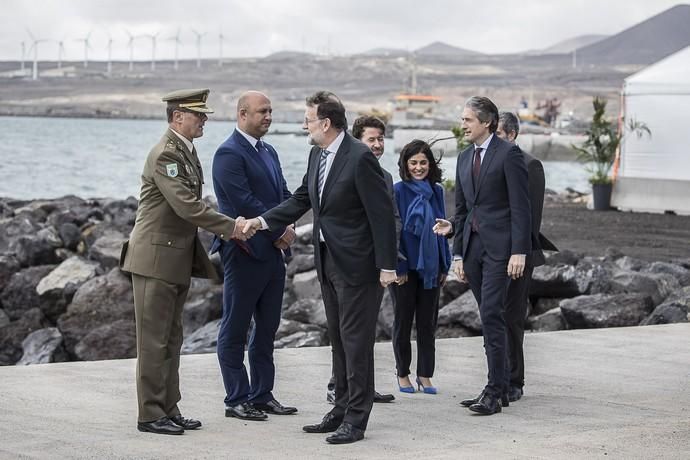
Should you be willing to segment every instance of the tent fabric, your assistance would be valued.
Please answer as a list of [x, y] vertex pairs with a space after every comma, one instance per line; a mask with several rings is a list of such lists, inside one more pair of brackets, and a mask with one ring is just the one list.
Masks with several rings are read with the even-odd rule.
[[644, 94], [690, 94], [690, 46], [689, 46], [645, 68], [639, 72], [628, 77], [624, 81], [623, 95]]
[[625, 79], [622, 94], [622, 114], [627, 126], [630, 121], [645, 123], [652, 135], [632, 133], [626, 127], [622, 140], [617, 175], [612, 198], [612, 205], [635, 211], [688, 213], [687, 197], [690, 190], [690, 131], [687, 127], [687, 121], [690, 117], [690, 50], [689, 46]]

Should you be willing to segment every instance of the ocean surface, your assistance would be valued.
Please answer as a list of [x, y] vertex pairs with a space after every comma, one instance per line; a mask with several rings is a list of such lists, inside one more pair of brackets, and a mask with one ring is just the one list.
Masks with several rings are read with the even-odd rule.
[[[2, 126], [0, 162], [0, 197], [23, 199], [54, 198], [70, 194], [85, 198], [115, 198], [138, 197], [142, 167], [149, 150], [161, 137], [167, 126], [164, 120], [131, 120], [19, 117], [0, 117]], [[306, 135], [269, 133], [264, 139], [274, 146], [279, 153], [283, 170], [290, 189], [294, 190], [300, 184], [305, 171], [309, 148]], [[195, 141], [205, 175], [204, 195], [214, 194], [210, 178], [212, 158], [216, 148], [230, 135], [235, 126], [234, 122], [208, 121], [205, 126], [205, 135]], [[559, 192], [569, 187], [586, 192], [590, 187], [587, 181], [588, 174], [582, 164], [570, 162], [544, 162], [546, 187]], [[387, 139], [382, 165], [397, 177], [397, 160], [392, 139]], [[444, 157], [441, 162], [445, 178], [454, 179], [456, 158], [452, 155]], [[271, 130], [282, 132], [299, 130], [299, 126], [274, 123]]]

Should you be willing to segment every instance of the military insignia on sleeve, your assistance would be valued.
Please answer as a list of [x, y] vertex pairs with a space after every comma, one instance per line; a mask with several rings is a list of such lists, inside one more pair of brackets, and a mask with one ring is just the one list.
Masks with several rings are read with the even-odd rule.
[[166, 171], [168, 176], [171, 177], [177, 177], [178, 175], [178, 166], [175, 162], [171, 164], [167, 164], [166, 167]]

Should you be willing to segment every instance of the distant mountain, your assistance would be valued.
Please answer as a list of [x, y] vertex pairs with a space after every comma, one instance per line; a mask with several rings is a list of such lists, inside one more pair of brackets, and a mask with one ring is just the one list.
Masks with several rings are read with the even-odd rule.
[[478, 52], [461, 48], [441, 42], [437, 41], [414, 51], [417, 55], [426, 56], [477, 56], [483, 54]]
[[611, 65], [632, 64], [645, 65], [653, 63], [673, 53], [690, 45], [690, 5], [677, 5], [617, 34], [577, 50], [578, 64], [607, 64]]
[[584, 47], [602, 40], [608, 37], [608, 35], [594, 34], [583, 35], [564, 40], [542, 50], [535, 50], [533, 54], [566, 54], [570, 53], [574, 50]]
[[286, 51], [281, 51], [270, 54], [264, 59], [277, 60], [296, 59], [313, 57], [313, 55], [309, 53], [305, 52], [285, 50]]
[[365, 56], [386, 56], [395, 57], [406, 56], [410, 54], [407, 50], [394, 48], [375, 48], [358, 54]]

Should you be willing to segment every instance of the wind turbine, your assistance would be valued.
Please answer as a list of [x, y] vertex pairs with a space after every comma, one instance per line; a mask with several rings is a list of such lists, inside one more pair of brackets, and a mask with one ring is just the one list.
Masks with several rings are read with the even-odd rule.
[[89, 40], [91, 35], [91, 31], [90, 31], [85, 38], [79, 38], [74, 40], [76, 41], [83, 42], [84, 44], [84, 62], [83, 67], [86, 68], [88, 67], [88, 50], [91, 46]]
[[201, 69], [201, 38], [207, 33], [201, 33], [197, 32], [194, 28], [192, 31], [197, 37], [196, 41], [197, 47], [197, 69]]
[[110, 75], [112, 74], [112, 45], [113, 41], [112, 37], [109, 32], [108, 34], [107, 51], [108, 58], [107, 63], [107, 74]]
[[174, 70], [177, 71], [179, 67], [178, 64], [178, 59], [179, 45], [181, 44], [180, 37], [181, 30], [179, 26], [178, 28], [177, 33], [175, 36], [169, 38], [168, 40], [171, 40], [175, 42], [175, 47]]
[[125, 30], [125, 31], [129, 37], [128, 43], [129, 53], [129, 72], [133, 71], [133, 63], [134, 41], [137, 37], [133, 35], [126, 29]]
[[26, 48], [26, 45], [24, 41], [22, 41], [21, 44], [21, 69], [22, 73], [24, 72], [25, 68]]
[[145, 35], [151, 39], [152, 47], [151, 71], [155, 71], [155, 64], [156, 44], [157, 36], [158, 36], [160, 32], [155, 33], [157, 34], [151, 34]]
[[222, 67], [223, 63], [223, 42], [225, 37], [224, 36], [221, 29], [219, 33], [219, 52], [218, 67]]
[[38, 70], [37, 65], [38, 53], [37, 55], [38, 49], [38, 44], [42, 42], [46, 42], [46, 39], [36, 39], [30, 31], [31, 30], [27, 29], [27, 33], [28, 33], [32, 41], [32, 45], [29, 51], [30, 52], [32, 48], [34, 52], [32, 76], [33, 81], [38, 79]]
[[61, 70], [62, 65], [62, 61], [63, 55], [65, 51], [64, 44], [64, 39], [62, 40], [57, 41], [58, 47], [58, 59], [57, 68]]

